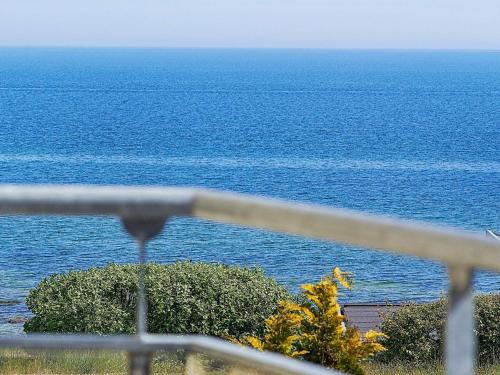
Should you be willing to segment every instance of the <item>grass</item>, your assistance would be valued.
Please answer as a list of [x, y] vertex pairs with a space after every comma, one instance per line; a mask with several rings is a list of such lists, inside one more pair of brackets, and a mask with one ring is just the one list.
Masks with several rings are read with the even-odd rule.
[[[0, 375], [30, 375], [39, 374], [48, 375], [56, 374], [67, 375], [71, 374], [114, 375], [128, 375], [128, 359], [126, 354], [122, 352], [100, 351], [70, 351], [62, 352], [15, 350], [0, 350]], [[210, 359], [202, 355], [189, 355], [186, 360], [183, 352], [175, 353], [157, 353], [152, 359], [152, 374], [187, 375], [201, 374], [206, 375], [258, 375], [254, 371], [232, 366], [219, 360]]]
[[[432, 365], [415, 367], [408, 364], [398, 363], [400, 364], [391, 364], [369, 363], [366, 367], [366, 374], [369, 375], [437, 375], [445, 375], [446, 373], [443, 365]], [[476, 369], [476, 375], [500, 375], [500, 363], [495, 365], [485, 366]]]
[[[22, 350], [0, 350], [0, 375], [27, 375], [42, 374], [46, 375], [59, 374], [63, 375], [76, 374], [123, 375], [127, 374], [127, 357], [125, 353], [105, 351], [51, 352], [37, 352]], [[152, 366], [152, 374], [193, 375], [197, 374], [212, 375], [266, 375], [239, 367], [231, 366], [219, 360], [210, 359], [205, 356], [188, 356], [188, 360], [184, 362], [184, 355], [181, 351], [177, 353], [158, 353], [153, 357]], [[402, 364], [391, 364], [369, 363], [365, 366], [367, 375], [444, 375], [445, 371], [442, 365], [418, 367]], [[500, 364], [478, 368], [476, 375], [500, 375]]]
[[[25, 374], [127, 374], [127, 368], [128, 364], [127, 355], [121, 352], [102, 351], [54, 352], [38, 352], [22, 350], [5, 350], [0, 352], [0, 374], [4, 375]], [[181, 374], [183, 365], [175, 356], [175, 354], [169, 354], [167, 355], [157, 355], [153, 361], [153, 374]]]
[[103, 352], [66, 352], [62, 353], [48, 352], [37, 352], [21, 350], [5, 350], [0, 352], [0, 373], [5, 375], [16, 374], [95, 374], [115, 373], [120, 374], [126, 372], [126, 357], [123, 353]]

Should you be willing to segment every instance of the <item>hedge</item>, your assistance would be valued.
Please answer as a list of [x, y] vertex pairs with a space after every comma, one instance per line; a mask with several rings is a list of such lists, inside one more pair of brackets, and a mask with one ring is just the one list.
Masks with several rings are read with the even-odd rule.
[[[200, 334], [237, 338], [249, 335], [262, 336], [264, 329], [264, 320], [274, 313], [279, 300], [291, 298], [287, 290], [270, 277], [265, 276], [262, 269], [192, 262], [178, 262], [166, 265], [148, 264], [146, 270], [146, 285], [148, 292], [148, 331], [153, 333]], [[110, 264], [104, 267], [52, 275], [42, 280], [28, 295], [26, 304], [35, 316], [23, 325], [26, 332], [71, 332], [104, 334], [135, 333], [135, 313], [137, 290], [137, 266]]]
[[[387, 351], [379, 355], [379, 359], [385, 362], [399, 361], [417, 364], [426, 364], [444, 360], [445, 331], [447, 312], [447, 300], [443, 298], [434, 302], [423, 304], [409, 304], [404, 306], [399, 310], [384, 317], [381, 326], [382, 332], [389, 337], [382, 342]], [[478, 348], [478, 359], [480, 364], [498, 363], [500, 359], [500, 294], [484, 294], [475, 297], [475, 307], [476, 337]]]

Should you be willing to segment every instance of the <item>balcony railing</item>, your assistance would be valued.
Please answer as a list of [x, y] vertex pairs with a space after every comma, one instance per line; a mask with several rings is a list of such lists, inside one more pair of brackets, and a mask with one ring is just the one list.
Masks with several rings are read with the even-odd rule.
[[[116, 186], [0, 185], [0, 215], [108, 215], [120, 217], [127, 232], [137, 240], [139, 252], [139, 262], [144, 264], [147, 242], [161, 232], [167, 219], [174, 216], [187, 216], [339, 242], [440, 261], [448, 267], [450, 281], [446, 347], [447, 374], [473, 374], [475, 353], [472, 283], [472, 272], [477, 269], [500, 271], [500, 242], [483, 235], [409, 221], [391, 219], [348, 210], [301, 204], [237, 194], [187, 188], [122, 187]], [[115, 336], [101, 337], [90, 335], [36, 335], [0, 337], [0, 348], [59, 349], [105, 349], [126, 350], [130, 355], [130, 374], [148, 374], [150, 365], [151, 353], [158, 350], [184, 350], [210, 354], [269, 372], [293, 374], [330, 374], [335, 373], [319, 366], [286, 358], [272, 353], [264, 353], [240, 347], [218, 339], [198, 336], [151, 335], [146, 332], [146, 311], [143, 274], [139, 276], [139, 299], [137, 315], [137, 334], [133, 336]]]

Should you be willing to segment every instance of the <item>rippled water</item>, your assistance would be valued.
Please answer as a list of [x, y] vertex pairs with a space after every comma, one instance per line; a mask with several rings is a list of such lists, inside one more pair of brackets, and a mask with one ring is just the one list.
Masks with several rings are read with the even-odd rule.
[[[192, 185], [305, 201], [451, 225], [474, 231], [499, 228], [500, 126], [500, 53], [326, 51], [39, 49], [0, 49], [0, 178], [2, 183], [62, 183]], [[341, 245], [187, 219], [174, 219], [150, 248], [150, 259], [161, 263], [185, 259], [260, 266], [295, 291], [302, 282], [314, 281], [337, 265], [355, 273], [356, 288], [343, 297], [352, 301], [427, 300], [437, 298], [446, 288], [445, 270], [436, 263]], [[47, 274], [115, 262], [132, 262], [136, 260], [133, 242], [123, 233], [117, 218], [4, 217], [0, 219], [0, 332], [20, 331], [19, 325], [5, 324], [9, 316], [26, 313], [23, 301], [29, 289]], [[482, 272], [476, 279], [477, 291], [499, 291], [500, 276]]]

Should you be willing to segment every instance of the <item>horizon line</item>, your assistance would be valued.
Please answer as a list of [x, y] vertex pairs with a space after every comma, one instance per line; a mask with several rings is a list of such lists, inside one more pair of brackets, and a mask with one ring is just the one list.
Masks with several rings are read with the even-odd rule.
[[109, 45], [30, 45], [0, 44], [0, 49], [110, 49], [161, 50], [285, 50], [338, 51], [399, 51], [444, 52], [500, 52], [500, 48], [453, 48], [447, 47], [431, 48], [395, 47], [302, 47], [262, 46], [247, 46], [243, 47], [239, 46], [147, 46], [133, 45], [127, 46]]

